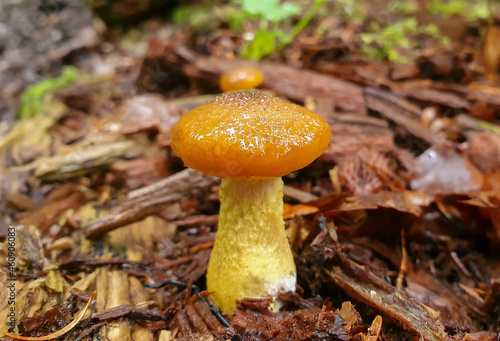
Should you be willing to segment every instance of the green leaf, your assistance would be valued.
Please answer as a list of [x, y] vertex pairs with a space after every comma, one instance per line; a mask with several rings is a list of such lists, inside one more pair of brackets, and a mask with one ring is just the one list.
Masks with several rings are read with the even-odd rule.
[[370, 33], [361, 33], [360, 35], [360, 39], [363, 44], [369, 44], [373, 43], [375, 39], [375, 35], [374, 35]]
[[409, 17], [411, 18], [407, 18], [400, 21], [400, 25], [396, 25], [398, 26], [402, 26], [405, 32], [410, 33], [415, 33], [418, 26], [418, 22], [416, 18], [414, 17]]
[[[260, 29], [252, 42], [242, 48], [240, 52], [241, 56], [248, 59], [257, 60], [269, 54], [274, 51], [279, 51], [286, 46], [300, 33], [313, 17], [319, 9], [327, 0], [314, 0], [314, 2], [307, 12], [300, 18], [291, 31], [289, 29], [284, 31], [280, 29], [286, 25], [280, 25], [283, 20], [301, 13], [300, 7], [294, 3], [290, 2], [281, 3], [281, 0], [232, 0], [241, 6], [242, 12], [246, 14], [248, 19], [260, 19]], [[272, 26], [272, 31], [268, 32], [268, 26]]]
[[255, 36], [255, 38], [248, 45], [244, 46], [240, 53], [241, 57], [251, 60], [258, 60], [267, 55], [273, 52], [276, 46], [275, 40], [276, 36], [274, 33], [264, 30], [260, 30]]
[[382, 49], [370, 46], [363, 46], [362, 49], [362, 53], [366, 55], [368, 58], [376, 60], [382, 60], [387, 57], [386, 56], [385, 52]]
[[373, 31], [377, 31], [381, 30], [381, 27], [379, 23], [374, 21], [373, 20], [370, 24], [370, 30]]
[[[482, 1], [478, 1], [475, 6], [472, 12], [472, 15], [477, 17], [478, 18], [486, 19], [490, 17], [491, 13], [490, 14], [490, 9], [488, 6], [488, 2], [484, 0]], [[493, 10], [493, 6], [492, 4], [492, 8]]]
[[280, 4], [280, 0], [243, 0], [241, 7], [242, 7], [242, 10], [252, 15], [260, 17], [265, 18], [268, 13], [274, 11], [278, 8]]
[[284, 3], [281, 7], [277, 8], [274, 12], [270, 13], [267, 19], [273, 22], [278, 22], [287, 18], [291, 17], [291, 16], [300, 14], [300, 9], [296, 4], [290, 3]]
[[279, 42], [280, 46], [282, 45], [285, 46], [289, 44], [290, 44], [293, 39], [293, 36], [290, 35], [281, 30], [277, 29], [276, 28], [273, 32], [276, 38]]
[[281, 5], [279, 0], [243, 0], [242, 5], [242, 10], [254, 17], [261, 19], [265, 19], [274, 22], [278, 22], [282, 20], [290, 17], [294, 15], [300, 14], [300, 8], [296, 4], [290, 3], [285, 3]]
[[433, 37], [438, 37], [440, 32], [440, 30], [438, 26], [434, 24], [430, 24], [423, 27], [423, 31], [427, 34]]
[[440, 36], [438, 40], [439, 44], [443, 45], [447, 45], [451, 44], [451, 38], [448, 36]]
[[411, 40], [410, 41], [407, 37], [403, 37], [400, 41], [399, 46], [405, 48], [410, 48], [414, 45]]

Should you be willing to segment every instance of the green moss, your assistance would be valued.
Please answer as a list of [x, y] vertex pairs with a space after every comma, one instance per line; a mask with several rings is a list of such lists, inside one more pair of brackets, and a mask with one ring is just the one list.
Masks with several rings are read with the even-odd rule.
[[31, 85], [25, 90], [21, 96], [21, 106], [18, 113], [18, 118], [31, 117], [43, 112], [43, 102], [45, 94], [53, 93], [75, 82], [78, 76], [78, 70], [72, 66], [66, 66], [59, 77], [45, 79], [38, 83]]
[[[437, 44], [448, 44], [450, 41], [449, 37], [441, 35], [439, 27], [433, 24], [421, 26], [418, 25], [418, 20], [414, 17], [402, 19], [385, 27], [381, 27], [378, 23], [374, 22], [370, 24], [369, 32], [360, 34], [360, 41], [362, 45], [362, 53], [371, 59], [382, 60], [386, 59], [394, 63], [412, 63], [412, 58], [419, 46], [419, 40], [414, 38], [417, 35], [423, 35], [435, 40]], [[405, 56], [401, 53], [406, 51]]]
[[458, 15], [462, 15], [471, 20], [475, 20], [481, 18], [488, 18], [490, 15], [490, 10], [488, 6], [488, 0], [478, 0], [474, 1], [460, 0], [450, 0], [446, 1], [438, 0], [431, 0], [428, 8], [429, 12], [445, 16]]

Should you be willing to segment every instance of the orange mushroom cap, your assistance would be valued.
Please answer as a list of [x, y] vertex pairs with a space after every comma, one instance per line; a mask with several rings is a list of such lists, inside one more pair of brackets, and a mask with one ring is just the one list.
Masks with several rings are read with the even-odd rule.
[[306, 166], [319, 156], [326, 150], [331, 133], [327, 122], [316, 114], [300, 106], [285, 102], [264, 92], [252, 90], [229, 92], [221, 95], [211, 102], [194, 109], [182, 117], [172, 129], [172, 148], [182, 159], [186, 166], [220, 178], [280, 177]]
[[261, 71], [253, 67], [242, 67], [227, 72], [223, 74], [219, 80], [219, 87], [223, 92], [235, 90], [239, 90], [252, 89], [257, 87], [262, 84], [264, 77]]

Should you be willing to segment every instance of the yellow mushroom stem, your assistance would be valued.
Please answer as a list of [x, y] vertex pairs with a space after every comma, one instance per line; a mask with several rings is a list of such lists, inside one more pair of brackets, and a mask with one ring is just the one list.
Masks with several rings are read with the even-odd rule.
[[213, 296], [222, 312], [232, 316], [237, 301], [246, 298], [263, 298], [272, 297], [274, 300], [279, 292], [286, 292], [295, 291], [296, 278], [296, 269], [292, 253], [285, 232], [283, 216], [283, 182], [281, 178], [255, 179], [228, 178], [222, 180], [220, 195], [221, 205], [218, 230], [215, 243], [209, 263], [207, 275], [207, 288], [209, 292], [213, 292]]

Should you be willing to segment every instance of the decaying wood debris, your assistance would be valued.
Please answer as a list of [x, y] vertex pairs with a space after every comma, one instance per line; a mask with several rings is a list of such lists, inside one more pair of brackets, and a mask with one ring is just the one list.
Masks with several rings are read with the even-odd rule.
[[128, 200], [124, 202], [122, 206], [111, 212], [108, 215], [90, 223], [85, 228], [85, 233], [88, 238], [95, 238], [101, 236], [115, 228], [137, 221], [141, 220], [160, 211], [164, 205], [175, 202], [195, 191], [199, 192], [216, 184], [218, 180], [214, 178], [193, 170], [188, 169], [174, 175], [137, 190], [130, 192], [128, 196]]
[[[419, 25], [431, 20], [452, 38], [451, 45], [423, 47], [411, 63], [397, 64], [371, 60], [361, 53], [359, 36], [382, 11], [375, 2], [365, 23], [345, 22], [337, 17], [317, 18], [280, 53], [252, 62], [235, 57], [246, 42], [222, 24], [201, 33], [153, 19], [138, 27], [139, 40], [134, 33], [120, 34], [109, 28], [109, 35], [79, 0], [76, 8], [66, 3], [42, 8], [47, 27], [39, 27], [40, 37], [8, 40], [12, 45], [0, 44], [1, 89], [0, 116], [6, 113], [0, 128], [0, 337], [8, 331], [9, 313], [14, 309], [15, 334], [36, 338], [62, 330], [80, 313], [95, 291], [97, 297], [81, 320], [58, 340], [303, 340], [374, 341], [378, 340], [495, 341], [500, 337], [500, 92], [495, 48], [489, 42], [497, 33], [498, 17], [470, 22], [459, 16], [446, 19], [419, 13]], [[242, 299], [232, 320], [218, 312], [205, 285], [205, 275], [217, 228], [219, 205], [219, 179], [186, 168], [170, 148], [170, 129], [184, 113], [215, 98], [220, 75], [241, 66], [254, 66], [265, 75], [260, 88], [315, 111], [327, 120], [333, 133], [327, 151], [310, 166], [284, 177], [286, 228], [297, 267], [297, 292], [280, 294], [281, 311], [270, 313], [268, 299]], [[9, 124], [21, 104], [20, 93], [34, 78], [59, 75], [62, 65], [74, 65], [82, 72], [74, 83], [47, 95], [41, 103], [44, 112]], [[7, 4], [0, 17], [12, 16], [14, 4]], [[15, 34], [0, 24], [0, 37]], [[25, 10], [38, 11], [34, 5], [19, 1]], [[15, 250], [9, 249], [9, 236], [15, 239]], [[14, 253], [15, 267], [11, 269], [9, 251]]]

